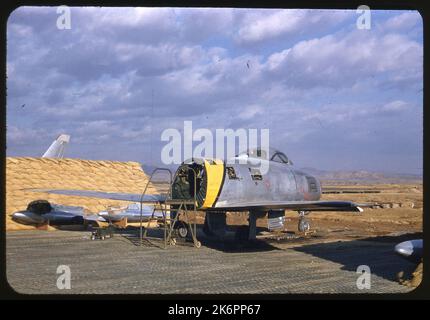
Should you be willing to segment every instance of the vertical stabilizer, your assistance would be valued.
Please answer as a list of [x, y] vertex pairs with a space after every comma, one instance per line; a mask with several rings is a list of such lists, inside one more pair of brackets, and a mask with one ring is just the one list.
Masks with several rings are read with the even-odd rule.
[[51, 145], [43, 155], [42, 158], [63, 158], [64, 154], [65, 146], [69, 143], [70, 139], [70, 135], [62, 134], [58, 136], [58, 137]]

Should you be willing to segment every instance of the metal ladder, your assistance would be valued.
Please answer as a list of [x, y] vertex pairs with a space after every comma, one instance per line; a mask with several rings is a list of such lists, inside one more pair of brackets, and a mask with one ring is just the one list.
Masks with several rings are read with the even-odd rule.
[[[175, 225], [181, 217], [186, 226], [190, 232], [194, 247], [199, 248], [202, 244], [197, 240], [196, 233], [196, 226], [197, 206], [196, 193], [195, 191], [193, 199], [173, 199], [172, 196], [173, 176], [171, 170], [167, 168], [156, 168], [152, 172], [143, 192], [142, 193], [140, 201], [140, 229], [139, 234], [140, 242], [140, 246], [143, 246], [143, 240], [145, 240], [153, 245], [152, 238], [147, 235], [148, 229], [150, 229], [150, 222], [156, 219], [158, 225], [158, 222], [162, 222], [163, 226], [163, 233], [164, 249], [166, 249], [168, 245], [176, 245], [175, 230]], [[143, 227], [143, 199], [147, 191], [150, 184], [157, 184], [152, 181], [155, 174], [162, 171], [168, 172], [169, 176], [169, 187], [165, 201], [154, 204], [152, 213], [147, 225], [147, 227]], [[192, 170], [194, 177], [194, 190], [196, 190], [196, 174], [194, 170], [190, 168], [187, 170]], [[155, 214], [157, 211], [161, 211], [162, 215], [161, 221]], [[191, 212], [194, 214], [194, 218], [192, 222], [189, 216]], [[175, 214], [173, 219], [171, 218], [171, 214], [174, 210]], [[172, 205], [178, 207], [173, 209], [171, 207]]]

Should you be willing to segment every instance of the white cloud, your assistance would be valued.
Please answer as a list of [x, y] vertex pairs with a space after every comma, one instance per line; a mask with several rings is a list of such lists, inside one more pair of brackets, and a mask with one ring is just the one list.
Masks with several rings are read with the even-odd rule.
[[237, 41], [240, 43], [256, 43], [281, 37], [287, 35], [305, 34], [311, 31], [326, 29], [343, 21], [351, 15], [353, 11], [317, 10], [295, 9], [285, 9], [283, 10], [263, 10], [249, 13], [244, 17], [243, 22], [237, 33]]
[[405, 12], [395, 16], [389, 19], [384, 23], [383, 27], [388, 31], [406, 31], [413, 27], [414, 27], [420, 24], [422, 27], [422, 18], [417, 10], [414, 12]]
[[[93, 8], [86, 9], [84, 13], [89, 15], [94, 19], [93, 21], [99, 25], [108, 25], [114, 27], [122, 26], [133, 27], [143, 27], [170, 28], [175, 26], [175, 15], [173, 9], [167, 8]], [[73, 7], [72, 10], [76, 10]]]
[[347, 34], [341, 33], [299, 42], [291, 48], [270, 55], [266, 64], [267, 70], [287, 80], [293, 86], [350, 86], [356, 83], [385, 73], [392, 72], [391, 77], [399, 76], [406, 77], [411, 74], [418, 75], [422, 68], [422, 59], [423, 49], [422, 45], [404, 35], [396, 34], [364, 33], [360, 30], [354, 30]]
[[273, 12], [273, 13], [257, 15], [250, 14], [247, 18], [244, 26], [239, 29], [238, 35], [243, 42], [257, 42], [269, 38], [273, 38], [285, 33], [297, 32], [307, 15], [305, 11], [297, 10], [282, 10]]
[[400, 100], [396, 100], [385, 104], [381, 107], [382, 112], [383, 111], [394, 112], [406, 110], [410, 107], [410, 105], [404, 101]]
[[243, 120], [248, 120], [253, 118], [258, 115], [262, 115], [264, 111], [263, 108], [258, 105], [251, 105], [246, 107], [245, 106], [244, 110], [239, 113], [238, 117]]
[[39, 143], [48, 137], [51, 132], [53, 137], [56, 135], [45, 128], [31, 128], [20, 126], [8, 125], [6, 129], [7, 139], [8, 137], [7, 147], [17, 145], [31, 145]]

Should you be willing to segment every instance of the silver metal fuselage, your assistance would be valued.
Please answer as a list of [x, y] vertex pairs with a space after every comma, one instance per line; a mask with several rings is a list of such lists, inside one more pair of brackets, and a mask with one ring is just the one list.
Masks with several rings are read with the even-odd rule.
[[[291, 165], [275, 162], [271, 162], [267, 173], [261, 176], [261, 180], [254, 180], [250, 171], [256, 167], [249, 164], [236, 164], [226, 165], [226, 167], [233, 167], [238, 179], [230, 179], [227, 172], [225, 175], [224, 181], [215, 208], [228, 207], [231, 202], [253, 203], [257, 203], [261, 201], [292, 201], [319, 200], [321, 196], [321, 191], [320, 182], [314, 177], [301, 171], [293, 169]], [[312, 180], [315, 185], [311, 191], [309, 180]]]
[[[196, 186], [196, 196], [199, 209], [209, 211], [225, 210], [228, 208], [232, 211], [248, 211], [245, 207], [256, 204], [295, 201], [315, 201], [321, 198], [321, 186], [319, 180], [304, 172], [294, 169], [290, 164], [264, 160], [268, 162], [264, 173], [261, 169], [261, 163], [253, 159], [244, 160], [240, 163], [231, 161], [220, 161], [210, 164], [207, 159], [195, 159], [185, 162], [176, 171], [173, 187], [184, 190], [190, 189], [189, 195], [186, 192], [179, 196], [175, 193], [174, 198], [192, 198], [194, 194], [194, 182]], [[195, 183], [193, 177], [192, 170], [197, 178]], [[238, 204], [248, 204], [242, 206], [234, 207]]]
[[44, 224], [49, 222], [49, 224], [54, 225], [84, 224], [83, 223], [84, 220], [82, 215], [73, 212], [57, 211], [54, 210], [50, 212], [42, 214], [38, 214], [27, 210], [15, 212], [12, 216], [12, 219], [17, 222], [23, 224], [31, 225], [38, 224]]

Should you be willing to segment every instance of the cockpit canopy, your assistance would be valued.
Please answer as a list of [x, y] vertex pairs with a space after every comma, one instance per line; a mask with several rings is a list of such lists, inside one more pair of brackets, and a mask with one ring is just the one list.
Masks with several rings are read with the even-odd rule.
[[268, 160], [280, 163], [288, 164], [292, 165], [293, 164], [291, 160], [282, 152], [274, 148], [270, 147], [268, 151], [268, 156], [266, 150], [264, 150], [260, 148], [255, 148], [242, 152], [237, 155], [237, 157], [241, 157], [246, 156], [250, 158], [257, 158], [268, 159]]

